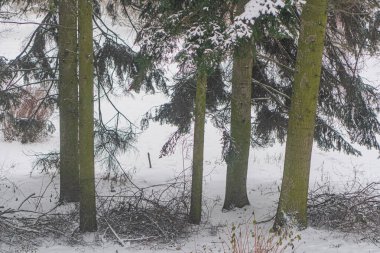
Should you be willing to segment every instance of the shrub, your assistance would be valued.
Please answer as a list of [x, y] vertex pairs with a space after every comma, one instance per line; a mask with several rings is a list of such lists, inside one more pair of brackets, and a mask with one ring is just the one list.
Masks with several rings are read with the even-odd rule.
[[23, 143], [34, 142], [47, 135], [47, 134], [55, 131], [54, 125], [49, 121], [54, 109], [52, 105], [46, 101], [47, 91], [29, 88], [22, 91], [19, 103], [11, 106], [9, 110], [5, 111], [2, 118], [2, 129], [5, 142], [6, 141], [10, 141], [19, 140]]
[[294, 233], [292, 227], [287, 227], [280, 230], [276, 232], [268, 231], [262, 228], [254, 221], [253, 224], [253, 229], [250, 229], [250, 226], [237, 226], [233, 225], [231, 229], [228, 233], [228, 237], [231, 238], [229, 242], [223, 244], [224, 252], [227, 253], [282, 253], [286, 251], [289, 247], [294, 248], [294, 242], [301, 240], [300, 235]]

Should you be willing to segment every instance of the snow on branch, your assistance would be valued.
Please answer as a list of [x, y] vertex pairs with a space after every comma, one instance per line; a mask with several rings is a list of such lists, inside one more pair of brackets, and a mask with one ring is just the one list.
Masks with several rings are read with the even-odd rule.
[[144, 17], [146, 25], [141, 33], [139, 42], [141, 46], [142, 51], [147, 55], [158, 61], [167, 60], [169, 55], [174, 52], [180, 52], [180, 60], [193, 61], [200, 55], [203, 59], [205, 55], [208, 60], [218, 59], [218, 55], [224, 54], [233, 48], [242, 40], [251, 38], [253, 34], [253, 27], [258, 19], [266, 17], [277, 17], [283, 9], [298, 4], [302, 4], [300, 0], [250, 0], [245, 6], [243, 13], [235, 17], [231, 23], [226, 17], [227, 13], [223, 13], [223, 8], [216, 3], [210, 1], [206, 6], [198, 6], [195, 11], [193, 5], [184, 5], [180, 10], [169, 13], [159, 13], [160, 6], [155, 6], [156, 10], [159, 14], [156, 19]]
[[301, 0], [250, 0], [245, 6], [244, 12], [240, 16], [235, 17], [234, 22], [227, 28], [225, 33], [227, 34], [226, 39], [224, 43], [225, 48], [230, 48], [236, 45], [240, 39], [246, 39], [252, 37], [252, 29], [257, 19], [261, 18], [265, 16], [271, 16], [275, 17], [279, 15], [281, 10], [287, 7], [298, 3], [301, 4], [305, 1]]

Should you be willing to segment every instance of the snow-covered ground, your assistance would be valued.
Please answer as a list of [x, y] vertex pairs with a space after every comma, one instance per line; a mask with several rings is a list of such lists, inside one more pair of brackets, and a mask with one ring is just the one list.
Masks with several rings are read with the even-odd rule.
[[[127, 248], [108, 242], [102, 245], [70, 246], [55, 242], [48, 242], [36, 252], [46, 253], [51, 252], [142, 252], [223, 252], [223, 241], [228, 242], [227, 234], [233, 224], [250, 224], [254, 219], [261, 221], [273, 216], [278, 198], [284, 155], [284, 145], [277, 145], [263, 149], [252, 149], [249, 160], [248, 191], [251, 206], [230, 212], [221, 212], [225, 188], [226, 166], [221, 157], [221, 133], [207, 123], [205, 136], [204, 209], [207, 223], [200, 226], [186, 239], [181, 240], [175, 246], [155, 245], [142, 246], [134, 242]], [[41, 204], [38, 198], [31, 198], [22, 204], [22, 208], [44, 212], [53, 207], [58, 199], [58, 179], [51, 181], [51, 175], [31, 172], [35, 154], [57, 150], [59, 146], [58, 127], [56, 123], [57, 131], [42, 142], [32, 144], [8, 143], [0, 140], [0, 187], [0, 206], [18, 208], [23, 200], [31, 194], [44, 197]], [[163, 183], [169, 180], [191, 164], [191, 135], [179, 144], [174, 155], [167, 157], [159, 158], [160, 149], [175, 128], [152, 123], [149, 129], [140, 135], [134, 149], [124, 154], [121, 160], [123, 167], [132, 174], [135, 182], [140, 185]], [[362, 182], [380, 182], [378, 152], [361, 149], [363, 157], [354, 157], [335, 152], [324, 152], [315, 147], [312, 158], [310, 184], [311, 188], [320, 183], [329, 182], [337, 188], [342, 187], [355, 178], [359, 178]], [[295, 252], [304, 253], [359, 253], [380, 252], [380, 247], [368, 242], [358, 242], [354, 237], [334, 232], [310, 228], [300, 232], [301, 240], [296, 244]], [[124, 113], [138, 125], [144, 113], [154, 106], [162, 104], [166, 99], [160, 94], [150, 95], [137, 94], [133, 96], [117, 98], [114, 101]], [[0, 34], [0, 54], [9, 57], [16, 55], [25, 36], [31, 29], [30, 25], [23, 25], [12, 31], [4, 31], [5, 25]], [[370, 59], [365, 73], [369, 80], [380, 81], [380, 70], [378, 61]], [[149, 168], [147, 157], [148, 151], [151, 155], [153, 168]], [[210, 227], [218, 227], [216, 235], [210, 231]], [[54, 115], [52, 121], [58, 123], [58, 115]], [[97, 181], [103, 172], [98, 169]], [[269, 223], [263, 226], [264, 231], [270, 227]], [[0, 252], [5, 249], [0, 247]]]
[[[232, 224], [242, 224], [252, 222], [254, 212], [256, 220], [260, 221], [272, 216], [275, 211], [282, 170], [284, 154], [284, 146], [278, 145], [264, 149], [252, 149], [249, 162], [248, 190], [251, 206], [243, 209], [225, 213], [220, 211], [224, 194], [226, 168], [225, 164], [221, 159], [221, 133], [208, 124], [206, 129], [205, 144], [205, 165], [204, 190], [205, 208], [209, 224], [200, 226], [198, 232], [191, 235], [188, 239], [180, 241], [175, 248], [170, 247], [159, 250], [149, 250], [149, 246], [144, 246], [141, 252], [169, 252], [173, 251], [186, 252], [202, 251], [204, 246], [218, 253], [222, 244], [219, 236], [225, 237]], [[37, 196], [44, 195], [43, 203], [37, 206], [39, 211], [46, 211], [54, 205], [58, 197], [58, 179], [51, 183], [50, 176], [35, 172], [30, 174], [34, 158], [32, 154], [46, 152], [57, 149], [59, 143], [58, 132], [41, 143], [22, 145], [16, 142], [10, 143], [0, 142], [0, 177], [7, 177], [7, 185], [13, 184], [10, 188], [0, 187], [0, 205], [17, 208], [22, 200], [33, 192]], [[159, 159], [159, 152], [162, 145], [175, 128], [154, 124], [140, 136], [136, 145], [136, 149], [125, 154], [122, 161], [124, 168], [131, 172], [136, 183], [142, 185], [162, 183], [171, 178], [190, 164], [191, 147], [191, 136], [184, 142], [179, 144], [177, 151], [174, 155]], [[364, 151], [362, 157], [353, 157], [334, 152], [324, 152], [315, 148], [312, 156], [311, 189], [315, 184], [329, 181], [338, 187], [357, 177], [364, 182], [380, 181], [380, 175], [376, 151]], [[300, 233], [302, 240], [296, 244], [296, 252], [380, 252], [380, 248], [370, 243], [357, 243], [355, 239], [342, 234], [310, 228]], [[126, 114], [137, 122], [148, 109], [163, 102], [164, 97], [157, 95], [138, 95], [134, 97], [120, 98], [116, 100]], [[103, 246], [71, 247], [48, 242], [37, 252], [71, 252], [75, 251], [86, 252], [120, 252], [134, 252], [141, 247], [137, 244], [132, 244], [130, 248], [122, 248], [109, 243]], [[23, 204], [23, 208], [36, 208], [36, 200], [32, 199]], [[217, 235], [210, 235], [210, 225], [219, 227]], [[148, 168], [147, 151], [151, 154], [153, 168]], [[49, 183], [48, 192], [43, 193]]]

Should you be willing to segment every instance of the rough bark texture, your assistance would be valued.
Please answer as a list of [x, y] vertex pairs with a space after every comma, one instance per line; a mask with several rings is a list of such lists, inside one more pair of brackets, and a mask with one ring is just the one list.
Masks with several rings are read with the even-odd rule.
[[311, 157], [315, 124], [317, 103], [320, 81], [324, 42], [327, 18], [327, 0], [307, 0], [301, 16], [301, 29], [298, 49], [295, 80], [290, 111], [284, 168], [284, 172], [278, 209], [275, 222], [275, 226], [284, 226], [285, 218], [290, 217], [302, 228], [307, 227], [307, 202], [309, 179]]
[[79, 151], [80, 173], [80, 231], [85, 232], [92, 232], [97, 230], [96, 211], [95, 186], [94, 179], [94, 123], [93, 84], [93, 41], [92, 18], [92, 0], [79, 0], [79, 87]]
[[58, 30], [59, 66], [59, 100], [60, 122], [60, 200], [66, 202], [75, 202], [79, 201], [79, 172], [78, 149], [78, 108], [79, 104], [78, 99], [77, 51], [77, 0], [63, 0], [59, 2], [59, 26]]
[[[231, 148], [227, 160], [227, 174], [225, 199], [223, 208], [227, 210], [236, 207], [242, 207], [249, 204], [246, 186], [249, 154], [250, 146], [251, 124], [251, 91], [252, 77], [253, 55], [253, 44], [251, 40], [241, 42], [235, 50], [233, 58], [232, 88], [231, 103]], [[237, 14], [242, 13], [245, 5], [248, 1], [238, 1]]]
[[195, 109], [194, 137], [193, 156], [192, 184], [191, 193], [190, 221], [190, 222], [194, 224], [199, 224], [201, 220], [202, 202], [202, 188], [203, 178], [204, 136], [206, 101], [207, 77], [207, 72], [200, 68], [198, 71], [196, 88]]

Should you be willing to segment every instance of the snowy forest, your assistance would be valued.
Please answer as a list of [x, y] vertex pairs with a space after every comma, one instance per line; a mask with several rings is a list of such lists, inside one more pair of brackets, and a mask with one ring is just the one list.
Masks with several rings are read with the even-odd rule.
[[380, 0], [24, 0], [0, 0], [0, 252], [58, 252], [108, 252], [261, 253], [359, 253], [380, 252]]

